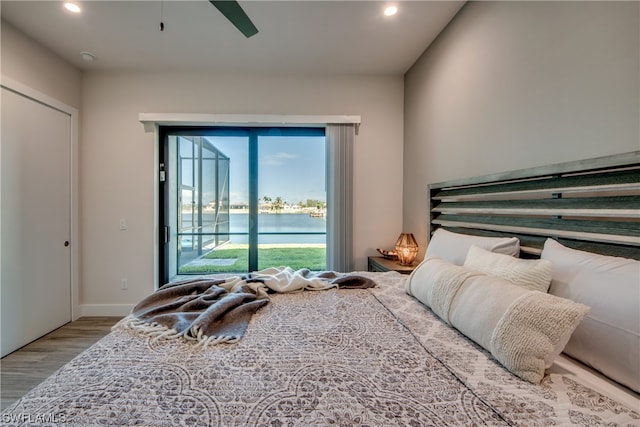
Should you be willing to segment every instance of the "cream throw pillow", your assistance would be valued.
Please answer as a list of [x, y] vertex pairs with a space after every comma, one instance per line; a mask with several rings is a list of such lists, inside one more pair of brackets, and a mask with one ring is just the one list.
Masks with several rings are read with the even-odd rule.
[[451, 232], [439, 227], [430, 238], [425, 257], [437, 257], [456, 265], [463, 265], [471, 244], [491, 251], [514, 256], [518, 256], [520, 251], [520, 243], [518, 238], [514, 237], [507, 238], [475, 236]]
[[514, 284], [531, 290], [535, 290], [546, 293], [548, 291], [552, 277], [552, 263], [547, 260], [522, 259], [507, 255], [498, 253], [494, 253], [474, 245], [472, 245], [469, 250], [464, 265], [467, 268], [505, 279]]
[[406, 292], [415, 297], [429, 307], [440, 317], [487, 350], [507, 369], [524, 380], [538, 384], [544, 376], [545, 369], [551, 366], [555, 357], [560, 353], [573, 331], [589, 310], [587, 306], [562, 298], [517, 286], [504, 279], [453, 265], [437, 258], [427, 258], [410, 275], [405, 285]]

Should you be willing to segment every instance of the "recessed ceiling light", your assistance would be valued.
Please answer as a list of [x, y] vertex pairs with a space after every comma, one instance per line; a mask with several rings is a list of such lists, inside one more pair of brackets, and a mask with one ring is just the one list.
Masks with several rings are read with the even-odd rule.
[[87, 62], [92, 62], [96, 60], [96, 59], [95, 55], [90, 52], [84, 51], [80, 53], [80, 55], [83, 60]]
[[65, 1], [64, 6], [68, 11], [75, 13], [79, 13], [81, 12], [81, 8], [76, 4], [72, 2], [66, 2]]
[[391, 16], [395, 15], [398, 11], [398, 9], [397, 7], [392, 5], [385, 8], [384, 13], [385, 16]]

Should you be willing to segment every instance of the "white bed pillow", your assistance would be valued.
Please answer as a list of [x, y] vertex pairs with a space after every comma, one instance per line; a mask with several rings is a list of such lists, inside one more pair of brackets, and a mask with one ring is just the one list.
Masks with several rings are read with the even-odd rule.
[[568, 248], [549, 238], [545, 243], [541, 258], [553, 262], [553, 277], [549, 293], [591, 306], [591, 312], [578, 327], [567, 344], [564, 352], [603, 373], [610, 378], [640, 393], [640, 261], [617, 257], [606, 256]]
[[573, 331], [589, 310], [587, 306], [562, 298], [517, 286], [504, 279], [454, 265], [437, 258], [427, 258], [415, 269], [406, 281], [405, 289], [408, 294], [413, 296], [432, 309], [437, 315], [487, 350], [507, 369], [524, 380], [534, 383], [539, 383], [557, 355], [561, 352]]
[[482, 272], [486, 274], [500, 277], [514, 284], [531, 290], [535, 290], [546, 293], [550, 285], [552, 277], [552, 264], [549, 260], [531, 259], [522, 259], [499, 253], [494, 253], [472, 244], [470, 248], [464, 263], [464, 267]]
[[490, 251], [514, 256], [518, 256], [520, 251], [520, 243], [518, 238], [514, 237], [507, 238], [475, 236], [451, 232], [441, 228], [438, 228], [431, 237], [426, 252], [426, 257], [437, 257], [456, 265], [463, 265], [470, 247], [474, 245]]

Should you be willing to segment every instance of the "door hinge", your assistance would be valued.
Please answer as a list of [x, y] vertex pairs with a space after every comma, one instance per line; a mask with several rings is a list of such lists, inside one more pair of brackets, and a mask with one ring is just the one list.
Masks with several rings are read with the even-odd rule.
[[160, 163], [159, 168], [159, 176], [160, 182], [165, 182], [166, 178], [165, 165], [164, 163]]
[[169, 243], [170, 238], [169, 227], [170, 226], [164, 226], [164, 244]]

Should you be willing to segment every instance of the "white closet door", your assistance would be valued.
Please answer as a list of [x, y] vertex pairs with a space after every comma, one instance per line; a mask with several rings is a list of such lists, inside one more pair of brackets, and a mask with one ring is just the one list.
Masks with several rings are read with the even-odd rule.
[[0, 352], [3, 356], [55, 329], [71, 320], [71, 288], [70, 209], [71, 196], [70, 181], [71, 119], [70, 115], [6, 89], [2, 87], [1, 108], [1, 144], [0, 148], [1, 168], [1, 281]]

